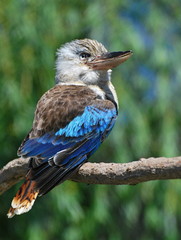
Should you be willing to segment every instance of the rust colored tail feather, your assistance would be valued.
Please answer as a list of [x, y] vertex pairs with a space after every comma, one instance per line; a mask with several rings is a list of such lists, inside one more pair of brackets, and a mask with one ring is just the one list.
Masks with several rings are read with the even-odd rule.
[[36, 189], [36, 182], [32, 180], [26, 180], [22, 185], [18, 191], [13, 199], [11, 204], [11, 208], [9, 209], [8, 214], [7, 213], [8, 218], [12, 218], [15, 215], [20, 215], [20, 214], [28, 212], [32, 207], [38, 195], [39, 191], [39, 190]]

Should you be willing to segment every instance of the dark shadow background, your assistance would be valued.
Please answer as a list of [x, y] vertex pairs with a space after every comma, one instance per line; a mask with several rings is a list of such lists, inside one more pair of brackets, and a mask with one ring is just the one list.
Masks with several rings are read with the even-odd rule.
[[[56, 49], [64, 43], [73, 39], [87, 37], [100, 41], [111, 51], [133, 49], [134, 56], [121, 66], [113, 71], [113, 81], [118, 93], [120, 105], [119, 117], [115, 127], [109, 137], [93, 157], [91, 161], [118, 162], [127, 162], [139, 159], [140, 157], [179, 156], [181, 149], [181, 108], [180, 104], [181, 94], [181, 26], [181, 4], [179, 0], [137, 1], [130, 0], [126, 1], [114, 0], [97, 1], [65, 0], [46, 1], [40, 0], [1, 0], [0, 15], [0, 151], [1, 167], [11, 160], [16, 157], [16, 152], [22, 140], [31, 128], [35, 106], [40, 96], [54, 84], [55, 67], [54, 63]], [[12, 199], [19, 185], [17, 185], [0, 197], [0, 239], [10, 240], [84, 240], [95, 239], [126, 240], [130, 239], [139, 240], [173, 240], [180, 239], [181, 231], [181, 183], [178, 179], [174, 181], [158, 181], [145, 183], [134, 186], [106, 186], [78, 184], [68, 181], [56, 188], [47, 195], [37, 200], [32, 210], [28, 213], [8, 220], [6, 214]]]

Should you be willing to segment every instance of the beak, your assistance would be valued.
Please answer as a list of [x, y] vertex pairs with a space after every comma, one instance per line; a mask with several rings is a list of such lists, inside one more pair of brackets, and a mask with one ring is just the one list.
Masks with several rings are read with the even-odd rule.
[[106, 70], [111, 69], [116, 67], [125, 61], [133, 54], [131, 50], [130, 51], [126, 51], [122, 52], [123, 51], [115, 52], [106, 53], [100, 56], [98, 56], [93, 59], [89, 62], [86, 64], [94, 70]]

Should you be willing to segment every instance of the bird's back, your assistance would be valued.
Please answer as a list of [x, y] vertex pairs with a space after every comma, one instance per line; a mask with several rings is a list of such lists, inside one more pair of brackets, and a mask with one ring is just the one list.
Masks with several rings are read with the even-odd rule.
[[[15, 206], [19, 205], [21, 210], [16, 210], [15, 214], [20, 214], [24, 207], [22, 201], [28, 200], [25, 196], [21, 197], [24, 188], [29, 184], [29, 191], [26, 192], [27, 198], [33, 191], [36, 195], [42, 195], [48, 192], [55, 186], [64, 181], [86, 161], [99, 146], [108, 135], [114, 124], [117, 114], [116, 105], [109, 100], [103, 99], [87, 86], [65, 85], [57, 85], [44, 94], [38, 102], [32, 129], [21, 145], [18, 151], [18, 155], [22, 157], [30, 157], [30, 169], [27, 175], [25, 184], [21, 186], [21, 191], [14, 197]], [[27, 212], [32, 207], [31, 203], [26, 209]]]

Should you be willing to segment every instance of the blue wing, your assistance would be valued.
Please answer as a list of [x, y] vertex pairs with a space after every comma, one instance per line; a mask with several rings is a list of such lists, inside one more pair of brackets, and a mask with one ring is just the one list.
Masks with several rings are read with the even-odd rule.
[[63, 181], [65, 176], [67, 177], [72, 171], [78, 167], [97, 149], [104, 139], [110, 132], [116, 120], [117, 112], [115, 108], [110, 109], [106, 109], [94, 106], [86, 106], [82, 115], [76, 117], [64, 127], [54, 132], [52, 131], [44, 134], [43, 136], [26, 140], [21, 148], [19, 155], [26, 157], [32, 157], [32, 161], [33, 171], [31, 171], [32, 179], [38, 180], [41, 193], [39, 194], [44, 194], [50, 190], [56, 185], [62, 181]]

